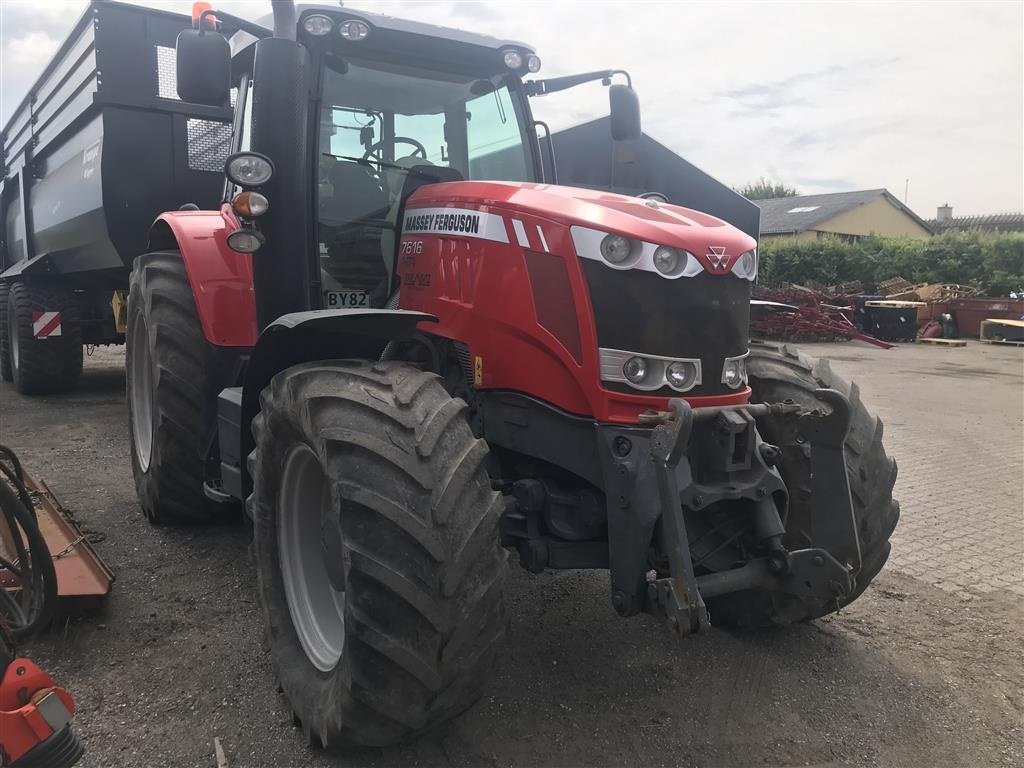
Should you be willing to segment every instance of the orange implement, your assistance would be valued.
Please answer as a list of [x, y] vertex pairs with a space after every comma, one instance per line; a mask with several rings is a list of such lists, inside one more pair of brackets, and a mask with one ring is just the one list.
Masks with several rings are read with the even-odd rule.
[[22, 479], [34, 504], [40, 530], [53, 559], [57, 578], [58, 597], [69, 599], [102, 597], [109, 594], [115, 576], [99, 557], [92, 544], [63, 509], [45, 483], [36, 481], [25, 472]]

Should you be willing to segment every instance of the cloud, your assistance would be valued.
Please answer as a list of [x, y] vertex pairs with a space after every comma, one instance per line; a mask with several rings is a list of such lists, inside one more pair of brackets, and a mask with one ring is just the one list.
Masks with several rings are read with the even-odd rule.
[[[887, 186], [900, 197], [909, 176], [911, 206], [925, 217], [947, 199], [963, 213], [1021, 209], [1024, 205], [1024, 4], [992, 2], [900, 3], [685, 2], [601, 3], [587, 2], [378, 2], [350, 0], [347, 6], [531, 43], [543, 61], [542, 77], [615, 67], [629, 70], [640, 95], [646, 132], [724, 182], [736, 185], [766, 175], [810, 192]], [[85, 7], [83, 0], [38, 3], [0, 0], [0, 111], [5, 120]], [[607, 114], [607, 92], [597, 83], [534, 100], [536, 115], [556, 129]], [[217, 6], [250, 19], [270, 11], [266, 0], [223, 0]], [[187, 14], [191, 2], [145, 3]]]

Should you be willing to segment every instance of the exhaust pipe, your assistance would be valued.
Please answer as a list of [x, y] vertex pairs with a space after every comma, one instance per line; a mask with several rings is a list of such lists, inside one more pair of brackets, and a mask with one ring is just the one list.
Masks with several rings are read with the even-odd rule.
[[271, 0], [274, 27], [273, 32], [275, 38], [281, 38], [294, 41], [296, 38], [296, 12], [294, 0]]

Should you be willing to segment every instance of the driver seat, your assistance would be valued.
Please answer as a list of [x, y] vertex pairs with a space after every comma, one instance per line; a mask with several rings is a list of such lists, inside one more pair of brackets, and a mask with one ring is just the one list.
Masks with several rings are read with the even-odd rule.
[[335, 164], [328, 173], [328, 178], [333, 188], [333, 195], [322, 201], [320, 215], [321, 219], [334, 226], [342, 226], [375, 214], [374, 218], [383, 218], [388, 207], [387, 195], [369, 167], [359, 163], [343, 161]]
[[321, 267], [329, 279], [321, 278], [324, 285], [333, 285], [332, 290], [363, 291], [371, 294], [371, 302], [382, 302], [388, 293], [390, 274], [382, 257], [383, 235], [387, 230], [381, 224], [388, 211], [387, 196], [370, 167], [359, 163], [344, 161], [336, 164], [328, 171], [327, 178], [333, 188], [331, 197], [321, 197], [320, 212], [321, 239], [327, 244], [328, 259], [321, 261]]

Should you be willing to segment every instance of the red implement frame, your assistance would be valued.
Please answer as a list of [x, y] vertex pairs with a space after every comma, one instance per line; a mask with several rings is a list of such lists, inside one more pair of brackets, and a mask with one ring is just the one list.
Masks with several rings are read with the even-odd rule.
[[[115, 576], [101, 559], [86, 536], [64, 510], [46, 485], [23, 472], [22, 479], [34, 505], [39, 527], [53, 559], [56, 573], [58, 599], [67, 600], [84, 600], [106, 596], [110, 591]], [[17, 579], [5, 571], [0, 580], [0, 586], [9, 589], [20, 589]]]
[[842, 336], [863, 341], [885, 349], [891, 349], [894, 345], [863, 332], [856, 328], [852, 320], [854, 310], [849, 298], [844, 296], [829, 297], [807, 289], [778, 290], [757, 288], [756, 298], [788, 306], [782, 307], [763, 308], [758, 315], [752, 317], [750, 325], [752, 336], [761, 335], [774, 338], [788, 338], [802, 336]]

